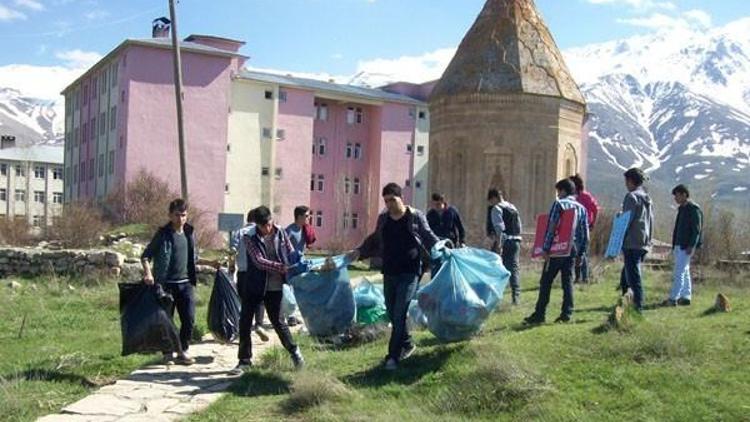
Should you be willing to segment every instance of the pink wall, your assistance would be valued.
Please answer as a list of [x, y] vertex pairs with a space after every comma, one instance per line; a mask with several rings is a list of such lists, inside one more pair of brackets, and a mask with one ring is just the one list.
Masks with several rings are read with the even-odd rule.
[[389, 103], [383, 107], [381, 128], [382, 132], [380, 177], [382, 185], [392, 182], [398, 183], [403, 189], [404, 200], [408, 205], [411, 201], [413, 187], [409, 188], [405, 186], [405, 181], [410, 178], [413, 155], [407, 153], [407, 146], [413, 143], [415, 120], [409, 114], [410, 106], [401, 104]]
[[[310, 191], [308, 186], [312, 167], [312, 144], [315, 108], [314, 107], [314, 93], [307, 91], [281, 88], [287, 92], [287, 102], [279, 102], [279, 111], [277, 123], [277, 128], [285, 130], [285, 140], [276, 141], [276, 167], [281, 167], [283, 171], [282, 179], [275, 181], [275, 204], [281, 206], [281, 215], [274, 216], [279, 224], [285, 227], [294, 221], [293, 211], [296, 206], [303, 205], [310, 206]], [[271, 177], [275, 177], [273, 168]]]
[[[126, 51], [127, 65], [120, 69], [126, 83], [128, 95], [127, 112], [120, 116], [127, 116], [126, 154], [119, 154], [117, 166], [123, 166], [125, 180], [132, 180], [141, 169], [146, 169], [170, 184], [174, 192], [180, 192], [180, 177], [171, 50], [132, 46]], [[184, 117], [187, 148], [187, 166], [190, 201], [194, 206], [215, 214], [223, 210], [226, 163], [226, 152], [230, 83], [230, 71], [236, 67], [236, 59], [183, 52], [182, 56], [184, 75]]]

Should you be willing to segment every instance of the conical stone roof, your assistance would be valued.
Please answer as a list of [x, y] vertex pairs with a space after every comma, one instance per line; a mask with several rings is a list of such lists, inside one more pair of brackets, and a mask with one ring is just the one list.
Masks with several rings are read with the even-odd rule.
[[456, 54], [432, 93], [432, 100], [455, 95], [480, 93], [487, 94], [527, 93], [562, 98], [581, 104], [585, 101], [548, 29], [542, 20], [532, 0], [488, 0], [476, 21], [461, 43]]

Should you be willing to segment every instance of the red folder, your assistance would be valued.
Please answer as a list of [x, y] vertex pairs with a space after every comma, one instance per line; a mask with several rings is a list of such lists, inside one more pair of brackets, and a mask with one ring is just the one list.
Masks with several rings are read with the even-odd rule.
[[[574, 245], [574, 229], [576, 222], [577, 216], [574, 209], [563, 210], [559, 221], [555, 230], [555, 234], [549, 254], [552, 257], [565, 257], [570, 256]], [[548, 222], [549, 218], [548, 214], [542, 214], [537, 217], [535, 240], [532, 252], [532, 258], [538, 258], [542, 256], [544, 242], [546, 235]]]

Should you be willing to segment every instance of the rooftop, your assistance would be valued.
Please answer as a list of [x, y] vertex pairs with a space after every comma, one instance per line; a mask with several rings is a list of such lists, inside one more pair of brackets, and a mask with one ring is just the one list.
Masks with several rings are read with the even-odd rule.
[[312, 79], [253, 71], [243, 70], [239, 76], [240, 78], [276, 84], [287, 87], [312, 90], [323, 94], [327, 93], [373, 101], [406, 103], [413, 105], [426, 106], [426, 103], [404, 95], [384, 91], [380, 89], [328, 82]]
[[15, 147], [4, 149], [0, 149], [0, 160], [11, 161], [26, 161], [40, 163], [63, 164], [64, 160], [64, 146], [37, 145], [24, 147]]

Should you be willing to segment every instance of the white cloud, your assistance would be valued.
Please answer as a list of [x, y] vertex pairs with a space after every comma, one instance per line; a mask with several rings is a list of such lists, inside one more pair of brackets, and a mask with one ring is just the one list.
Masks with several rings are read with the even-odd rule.
[[710, 28], [712, 23], [711, 15], [704, 11], [695, 9], [683, 13], [677, 16], [672, 16], [659, 13], [655, 13], [649, 16], [645, 17], [618, 19], [617, 22], [639, 27], [651, 29], [658, 31], [690, 30]]
[[25, 14], [16, 10], [11, 9], [1, 4], [0, 5], [0, 22], [6, 21], [19, 20], [24, 20], [27, 18]]
[[419, 83], [440, 78], [445, 69], [455, 54], [457, 48], [443, 48], [417, 56], [404, 56], [392, 59], [386, 58], [378, 58], [370, 60], [360, 61], [357, 68], [357, 75], [366, 74], [372, 81], [372, 86], [390, 82], [401, 81]]
[[34, 0], [15, 0], [15, 4], [20, 7], [24, 7], [35, 11], [41, 11], [45, 9], [44, 5], [38, 1]]
[[66, 67], [73, 68], [88, 68], [92, 66], [104, 56], [96, 52], [84, 51], [78, 49], [62, 51], [56, 53], [55, 57], [64, 61]]
[[97, 20], [105, 18], [111, 15], [110, 14], [110, 13], [104, 10], [98, 9], [91, 11], [84, 14], [84, 17], [88, 20]]
[[606, 4], [627, 6], [639, 10], [662, 9], [669, 10], [674, 10], [678, 7], [672, 2], [668, 1], [646, 0], [585, 0], [589, 3], [594, 4]]

